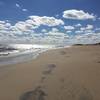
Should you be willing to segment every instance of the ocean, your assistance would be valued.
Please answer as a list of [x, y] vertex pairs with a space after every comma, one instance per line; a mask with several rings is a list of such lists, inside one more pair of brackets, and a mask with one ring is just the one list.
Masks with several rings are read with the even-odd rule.
[[0, 45], [0, 66], [11, 64], [19, 63], [29, 61], [36, 58], [39, 54], [48, 50], [58, 48], [54, 45], [38, 45], [34, 44], [36, 45], [30, 44], [7, 44], [5, 45]]

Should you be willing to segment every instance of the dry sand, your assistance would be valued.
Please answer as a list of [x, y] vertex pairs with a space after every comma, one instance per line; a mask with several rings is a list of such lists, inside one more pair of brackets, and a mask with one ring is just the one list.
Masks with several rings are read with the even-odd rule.
[[70, 48], [68, 48], [48, 51], [42, 54], [34, 60], [26, 63], [11, 65], [0, 67], [0, 100], [100, 100], [100, 46], [74, 46]]

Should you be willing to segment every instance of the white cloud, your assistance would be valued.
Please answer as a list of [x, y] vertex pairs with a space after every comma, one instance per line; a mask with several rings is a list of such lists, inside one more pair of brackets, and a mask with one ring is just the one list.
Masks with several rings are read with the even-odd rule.
[[81, 34], [85, 31], [81, 30], [78, 30], [74, 32], [77, 34]]
[[17, 3], [15, 4], [17, 8], [18, 8], [24, 12], [27, 12], [29, 10], [22, 7]]
[[[64, 33], [59, 31], [57, 28], [53, 28], [52, 30], [47, 33], [45, 33], [45, 35], [53, 38], [57, 38], [61, 39], [64, 38], [62, 39], [67, 38], [70, 37], [68, 35]], [[60, 40], [59, 39], [59, 41], [60, 41]]]
[[[17, 23], [16, 23], [14, 27], [16, 28], [14, 29], [17, 29], [23, 32], [24, 31], [28, 31], [26, 30], [31, 29], [27, 26], [29, 25], [24, 22], [19, 22]], [[31, 27], [31, 26], [30, 25], [30, 27]]]
[[64, 29], [67, 30], [74, 30], [75, 29], [74, 26], [64, 26]]
[[42, 25], [45, 25], [49, 27], [54, 26], [61, 25], [59, 24], [64, 24], [62, 20], [61, 19], [57, 19], [53, 17], [44, 17], [34, 16], [30, 16], [32, 17], [28, 17], [30, 18], [25, 21], [21, 21], [17, 22], [13, 27], [12, 25], [12, 29], [18, 31], [19, 33], [19, 31], [23, 32], [27, 32], [27, 31], [35, 29]]
[[69, 30], [67, 31], [65, 32], [67, 33], [71, 33], [73, 31]]
[[69, 36], [66, 34], [62, 32], [58, 31], [58, 29], [54, 28], [52, 30], [46, 33], [45, 32], [45, 37], [41, 40], [52, 44], [62, 45], [60, 44], [64, 45], [64, 43], [68, 40]]
[[29, 17], [27, 20], [23, 21], [18, 21], [15, 25], [11, 25], [11, 23], [9, 23], [6, 21], [0, 21], [0, 41], [4, 40], [3, 41], [3, 42], [6, 41], [10, 41], [25, 42], [25, 40], [29, 42], [33, 42], [36, 43], [40, 41], [45, 43], [52, 43], [50, 42], [55, 43], [55, 42], [57, 43], [59, 39], [62, 39], [58, 42], [61, 43], [61, 41], [65, 41], [63, 39], [64, 33], [62, 33], [58, 32], [58, 29], [54, 28], [52, 28], [51, 32], [48, 33], [48, 31], [46, 29], [41, 31], [45, 32], [43, 33], [47, 32], [48, 34], [49, 35], [45, 34], [45, 36], [41, 36], [44, 34], [42, 33], [35, 33], [34, 29], [39, 28], [39, 26], [44, 25], [49, 27], [53, 26], [51, 27], [61, 25], [65, 24], [64, 23], [61, 19], [57, 19], [53, 17], [45, 17], [47, 16], [43, 17], [36, 16], [34, 17]]
[[61, 19], [57, 19], [53, 17], [49, 17], [45, 16], [42, 17], [38, 16], [30, 16], [29, 18], [33, 21], [34, 21], [36, 25], [44, 25], [51, 26], [64, 25], [64, 23]]
[[100, 28], [95, 28], [96, 31], [100, 31]]
[[41, 32], [46, 33], [48, 31], [46, 29], [42, 29]]
[[16, 7], [20, 8], [20, 5], [16, 3]]
[[58, 32], [60, 31], [56, 28], [52, 28], [52, 32]]
[[29, 10], [26, 9], [22, 9], [23, 12], [27, 12]]
[[85, 27], [81, 27], [80, 30], [83, 31], [91, 30], [95, 27], [94, 26], [89, 24]]
[[0, 25], [1, 24], [7, 23], [4, 21], [0, 21]]
[[61, 32], [54, 32], [50, 31], [50, 32], [44, 34], [46, 35], [54, 37], [55, 36], [56, 37], [60, 37], [60, 38], [64, 36], [65, 36], [65, 34]]
[[85, 31], [86, 27], [81, 27], [80, 29], [81, 31]]
[[[20, 43], [24, 43], [25, 41], [29, 43], [41, 43], [56, 44], [73, 43], [90, 43], [100, 41], [100, 31], [94, 32], [96, 30], [94, 26], [89, 24], [85, 26], [83, 26], [80, 24], [78, 24], [70, 26], [64, 26], [64, 22], [60, 19], [54, 18], [56, 17], [40, 16], [30, 16], [24, 21], [19, 21], [13, 25], [8, 21], [0, 21], [0, 42], [5, 41], [11, 41], [16, 42], [16, 41]], [[48, 26], [47, 30], [45, 27], [41, 31], [41, 26], [43, 25]], [[61, 31], [59, 27], [57, 26], [62, 25], [60, 26], [64, 28]], [[39, 30], [39, 26], [40, 27], [40, 31], [37, 33], [35, 30], [35, 29]], [[72, 33], [72, 32], [76, 33], [74, 35], [72, 34], [68, 35], [67, 33]]]
[[63, 17], [67, 19], [81, 20], [83, 20], [90, 19], [95, 20], [96, 16], [92, 15], [94, 14], [90, 14], [87, 12], [82, 11], [84, 10], [79, 10], [73, 9], [71, 10], [67, 10], [63, 12]]
[[75, 27], [79, 27], [83, 26], [79, 23], [80, 24], [76, 24]]
[[89, 30], [93, 29], [95, 27], [92, 25], [87, 25], [86, 29]]
[[75, 36], [74, 39], [76, 42], [77, 43], [91, 44], [93, 43], [100, 42], [100, 33], [87, 33], [83, 34], [80, 34]]
[[57, 15], [54, 16], [58, 18], [59, 16], [59, 15], [58, 13]]
[[0, 21], [0, 31], [2, 30], [6, 31], [4, 30], [8, 30], [11, 25], [11, 24], [5, 21]]
[[100, 20], [100, 17], [97, 19]]

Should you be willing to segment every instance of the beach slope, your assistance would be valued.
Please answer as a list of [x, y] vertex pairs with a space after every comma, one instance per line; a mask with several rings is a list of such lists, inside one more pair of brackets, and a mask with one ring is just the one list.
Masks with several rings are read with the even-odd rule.
[[48, 51], [43, 53], [35, 59], [31, 61], [25, 63], [17, 64], [12, 65], [0, 66], [0, 100], [100, 100], [100, 46], [98, 45], [90, 45], [86, 46], [74, 46], [69, 48], [65, 48], [54, 50], [50, 50]]

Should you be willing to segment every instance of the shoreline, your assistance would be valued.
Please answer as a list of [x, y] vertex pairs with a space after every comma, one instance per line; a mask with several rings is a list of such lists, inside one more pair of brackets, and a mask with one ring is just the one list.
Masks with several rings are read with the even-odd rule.
[[[8, 65], [18, 64], [23, 63], [27, 62], [26, 63], [31, 61], [35, 59], [43, 53], [53, 50], [57, 50], [66, 48], [70, 48], [72, 46], [66, 46], [66, 47], [52, 48], [53, 49], [42, 50], [39, 52], [38, 53], [39, 49], [37, 52], [37, 53], [32, 52], [35, 50], [28, 50], [28, 52], [30, 53], [23, 53], [26, 52], [27, 50], [22, 52], [22, 54], [20, 51], [18, 54], [10, 55], [1, 57], [0, 56], [1, 62], [3, 58], [4, 60], [7, 59], [11, 59], [9, 58], [13, 59], [12, 58], [20, 57], [26, 54], [26, 55], [30, 54], [34, 54], [32, 58], [28, 59], [28, 56], [26, 60], [24, 60], [16, 62], [11, 62], [0, 64], [0, 67]], [[5, 62], [6, 62], [6, 61], [5, 60]]]

